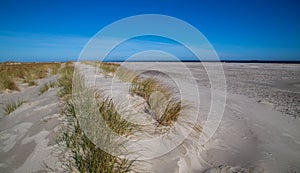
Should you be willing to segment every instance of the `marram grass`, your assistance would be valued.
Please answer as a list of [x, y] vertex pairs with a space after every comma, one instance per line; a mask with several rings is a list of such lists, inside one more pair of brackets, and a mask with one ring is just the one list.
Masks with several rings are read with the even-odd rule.
[[[82, 124], [79, 123], [79, 117], [91, 118], [89, 122], [94, 125], [88, 124], [90, 134], [98, 134], [101, 138], [101, 143], [115, 151], [123, 147], [121, 143], [114, 145], [112, 135], [103, 130], [104, 123], [108, 125], [115, 132], [121, 135], [128, 135], [134, 128], [133, 124], [127, 122], [119, 115], [115, 109], [112, 100], [99, 94], [95, 94], [95, 91], [85, 87], [83, 83], [84, 79], [75, 74], [78, 92], [75, 93], [78, 96], [72, 99], [70, 95], [73, 87], [72, 83], [74, 67], [70, 64], [61, 74], [61, 79], [59, 79], [59, 86], [61, 86], [61, 97], [63, 97], [62, 112], [67, 117], [67, 126], [63, 128], [63, 132], [59, 139], [59, 144], [67, 148], [70, 153], [70, 157], [65, 160], [64, 163], [67, 172], [79, 172], [84, 173], [88, 172], [99, 173], [105, 172], [116, 173], [124, 173], [132, 171], [133, 161], [126, 159], [122, 159], [112, 155], [101, 149], [94, 144], [82, 129]], [[96, 121], [101, 116], [104, 121]], [[81, 106], [82, 108], [78, 110]]]
[[16, 85], [16, 80], [20, 80], [24, 83], [28, 83], [29, 85], [33, 85], [35, 80], [40, 79], [47, 77], [49, 71], [56, 71], [54, 70], [60, 68], [60, 63], [0, 63], [0, 82], [1, 80], [0, 87], [0, 91], [3, 90], [7, 89], [12, 90], [18, 90], [18, 88]]
[[[86, 64], [101, 68], [105, 73], [114, 73], [121, 81], [125, 82], [129, 82], [131, 83], [129, 91], [130, 95], [137, 95], [144, 98], [149, 105], [149, 98], [153, 92], [158, 92], [162, 93], [165, 97], [166, 101], [162, 103], [164, 108], [162, 115], [152, 115], [157, 121], [160, 126], [171, 126], [177, 121], [179, 116], [181, 112], [184, 108], [181, 101], [172, 97], [171, 88], [161, 83], [158, 79], [151, 77], [144, 77], [138, 76], [136, 72], [133, 70], [128, 69], [120, 66], [120, 64], [102, 62], [98, 62], [94, 61], [95, 62], [83, 62]], [[148, 106], [152, 109], [157, 109], [155, 108], [151, 108], [151, 105]], [[150, 110], [148, 112], [156, 112]]]
[[51, 88], [55, 88], [53, 87], [57, 86], [57, 82], [55, 81], [50, 81], [46, 83], [39, 89], [40, 94], [39, 92], [39, 95], [41, 95], [47, 91]]
[[15, 101], [11, 101], [5, 105], [3, 109], [4, 109], [5, 114], [8, 115], [14, 111], [24, 103], [26, 102], [21, 99], [19, 99]]

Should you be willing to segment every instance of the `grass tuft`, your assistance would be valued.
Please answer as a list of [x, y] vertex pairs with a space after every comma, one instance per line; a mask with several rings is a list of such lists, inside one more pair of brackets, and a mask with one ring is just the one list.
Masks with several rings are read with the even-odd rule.
[[51, 88], [54, 88], [57, 84], [57, 82], [55, 81], [50, 81], [46, 83], [40, 88], [39, 93], [40, 91], [39, 95], [41, 95], [47, 91]]
[[4, 110], [5, 114], [8, 115], [11, 113], [24, 103], [25, 101], [18, 99], [19, 100], [12, 102], [14, 101], [11, 101], [5, 105]]
[[[137, 95], [144, 98], [148, 104], [150, 108], [150, 112], [154, 113], [152, 116], [154, 117], [160, 126], [171, 126], [177, 121], [181, 111], [183, 108], [181, 101], [172, 97], [171, 90], [168, 86], [164, 85], [158, 80], [154, 78], [148, 77], [149, 78], [136, 77], [132, 82], [129, 91], [132, 95]], [[154, 101], [151, 101], [150, 98], [151, 94], [157, 92], [158, 92], [163, 94], [165, 101], [160, 101], [159, 105], [155, 104], [150, 104]], [[158, 106], [164, 110], [156, 111]], [[158, 102], [158, 100], [157, 100], [153, 102]]]
[[177, 121], [179, 116], [182, 109], [181, 101], [175, 100], [171, 100], [166, 103], [167, 104], [165, 110], [163, 112], [162, 116], [158, 117], [156, 117], [156, 119], [159, 124], [160, 125], [165, 126], [169, 126], [173, 125], [173, 123]]
[[60, 69], [59, 74], [60, 72], [61, 76], [58, 80], [58, 86], [62, 88], [61, 89], [58, 94], [61, 97], [66, 97], [66, 96], [70, 97], [72, 92], [72, 83], [74, 68], [74, 64], [70, 63], [66, 63], [64, 67]]
[[142, 97], [147, 101], [148, 101], [151, 94], [156, 91], [163, 93], [165, 97], [169, 98], [170, 96], [170, 89], [166, 86], [162, 85], [157, 79], [153, 78], [148, 78], [136, 77], [131, 83], [129, 91], [133, 96], [134, 94], [138, 95]]
[[114, 106], [112, 99], [111, 99], [107, 97], [106, 99], [102, 100], [98, 100], [97, 107], [98, 105], [99, 111], [99, 112], [102, 116], [104, 120], [108, 125], [110, 129], [111, 129], [116, 133], [120, 135], [127, 135], [132, 134], [133, 131], [136, 126], [136, 125], [132, 123], [127, 121], [120, 115], [119, 115]]
[[[96, 67], [100, 67], [105, 73], [115, 73], [120, 80], [124, 82], [131, 82], [129, 91], [131, 95], [137, 95], [144, 98], [148, 104], [150, 108], [149, 112], [151, 112], [153, 117], [157, 120], [159, 126], [172, 126], [176, 120], [177, 121], [181, 111], [183, 110], [182, 102], [180, 100], [172, 98], [171, 88], [167, 86], [162, 84], [158, 79], [150, 77], [144, 77], [138, 76], [136, 72], [132, 70], [126, 68], [120, 67], [120, 64], [111, 63], [97, 62], [84, 62], [85, 64], [92, 65]], [[153, 92], [158, 92], [163, 94], [165, 101], [160, 103], [161, 105], [150, 105], [150, 97]], [[161, 109], [162, 108], [164, 109], [157, 111], [157, 109]], [[161, 108], [156, 108], [159, 106]]]
[[13, 79], [10, 78], [6, 76], [0, 76], [1, 83], [0, 84], [0, 91], [6, 89], [18, 91], [19, 90], [16, 84], [13, 80]]
[[[68, 66], [69, 70], [65, 69], [66, 70], [61, 77], [60, 81], [61, 83], [61, 97], [65, 97], [62, 112], [67, 118], [68, 125], [63, 129], [63, 133], [59, 140], [62, 145], [63, 143], [70, 152], [70, 158], [63, 164], [66, 165], [69, 172], [80, 172], [84, 173], [89, 172], [99, 173], [101, 172], [122, 173], [131, 172], [133, 161], [119, 158], [110, 154], [96, 146], [91, 140], [91, 136], [88, 137], [82, 129], [82, 125], [89, 129], [89, 135], [94, 134], [102, 139], [98, 140], [106, 146], [113, 149], [115, 151], [122, 147], [122, 145], [114, 145], [113, 143], [111, 134], [104, 130], [103, 128], [106, 124], [115, 132], [121, 135], [126, 135], [133, 131], [134, 126], [125, 120], [117, 113], [111, 100], [99, 94], [95, 94], [93, 90], [84, 86], [82, 78], [76, 77], [76, 81], [78, 92], [74, 93], [77, 97], [71, 99], [69, 91], [72, 91], [72, 88], [73, 66]], [[80, 118], [89, 119], [88, 123], [92, 123], [86, 125], [78, 122]], [[98, 121], [101, 116], [104, 121]]]

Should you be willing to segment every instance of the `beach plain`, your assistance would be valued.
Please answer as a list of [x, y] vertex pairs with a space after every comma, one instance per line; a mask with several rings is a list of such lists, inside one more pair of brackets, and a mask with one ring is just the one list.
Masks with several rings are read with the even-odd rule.
[[[159, 157], [145, 161], [141, 160], [134, 162], [131, 171], [138, 170], [149, 172], [253, 172], [300, 172], [300, 156], [300, 68], [299, 64], [243, 63], [222, 63], [226, 81], [226, 94], [226, 101], [224, 113], [216, 131], [208, 141], [200, 144], [198, 138], [204, 132], [200, 130], [196, 131], [179, 147]], [[55, 172], [64, 172], [61, 160], [72, 156], [62, 152], [56, 141], [67, 118], [60, 109], [65, 103], [60, 95], [63, 84], [51, 85], [52, 81], [59, 81], [64, 73], [55, 72], [57, 67], [49, 67], [44, 75], [25, 81], [26, 76], [15, 76], [14, 80], [17, 88], [3, 89], [0, 95], [1, 110], [0, 129], [0, 172], [36, 172], [45, 170]], [[128, 62], [124, 67], [137, 73], [149, 68], [153, 70], [142, 72], [145, 77], [153, 77], [169, 87], [176, 99], [182, 95], [181, 88], [177, 88], [178, 82], [182, 86], [187, 88], [191, 83], [181, 68], [183, 64], [190, 71], [199, 91], [199, 113], [197, 122], [199, 126], [209, 123], [206, 118], [210, 111], [211, 95], [212, 90], [209, 78], [203, 65], [197, 62], [182, 63], [179, 67], [177, 62]], [[124, 64], [100, 67], [86, 63], [76, 63], [75, 69], [79, 70], [84, 75], [86, 85], [95, 89], [105, 91], [111, 91], [111, 80], [114, 79], [115, 91], [119, 97], [123, 94], [148, 102], [151, 95], [143, 94], [131, 89], [132, 93], [123, 90], [128, 82], [125, 78], [113, 78], [118, 74], [118, 70], [113, 70]], [[23, 102], [10, 112], [6, 112], [4, 108], [11, 102], [21, 101]], [[185, 97], [189, 104], [193, 104], [193, 93], [187, 93]], [[173, 81], [171, 76], [176, 76], [177, 83]], [[64, 68], [67, 64], [63, 63], [59, 69]], [[206, 63], [207, 66], [214, 66], [214, 63]], [[1, 64], [1, 66], [9, 66], [13, 64]], [[35, 81], [34, 85], [30, 85], [30, 81]], [[160, 125], [165, 123], [160, 120]], [[213, 89], [218, 91], [218, 87]], [[144, 119], [140, 121], [148, 121]]]

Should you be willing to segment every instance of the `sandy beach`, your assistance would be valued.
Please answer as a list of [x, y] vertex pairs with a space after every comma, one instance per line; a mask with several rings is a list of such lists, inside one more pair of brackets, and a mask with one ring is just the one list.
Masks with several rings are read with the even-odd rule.
[[[205, 131], [193, 131], [184, 141], [168, 152], [155, 158], [138, 160], [134, 163], [135, 167], [146, 172], [196, 172], [210, 173], [253, 172], [277, 173], [300, 172], [300, 121], [299, 117], [300, 105], [300, 64], [267, 64], [255, 63], [251, 64], [235, 63], [223, 63], [226, 80], [226, 101], [224, 113], [215, 132], [207, 141], [203, 142]], [[38, 81], [38, 86], [29, 87], [18, 83], [21, 89], [12, 93], [5, 92], [0, 94], [0, 102], [2, 107], [9, 101], [22, 97], [27, 101], [8, 116], [1, 112], [0, 127], [0, 172], [42, 172], [46, 169], [45, 164], [57, 172], [61, 171], [61, 165], [59, 161], [60, 154], [56, 148], [56, 135], [64, 120], [59, 108], [60, 103], [57, 94], [59, 87], [52, 88], [39, 96], [39, 88], [45, 83], [60, 76], [51, 76]], [[76, 67], [85, 77], [85, 83], [89, 87], [109, 93], [112, 91], [119, 98], [116, 102], [120, 104], [127, 102], [121, 99], [126, 96], [127, 100], [143, 100], [139, 97], [129, 95], [128, 90], [129, 84], [113, 77], [113, 74], [104, 74], [102, 70], [86, 64], [80, 64]], [[201, 63], [185, 63], [196, 81], [199, 92], [199, 97], [193, 97], [194, 93], [188, 93], [184, 97], [190, 105], [198, 106], [200, 111], [197, 120], [197, 124], [204, 126], [211, 123], [217, 123], [207, 117], [210, 111], [211, 91], [209, 80]], [[150, 65], [169, 75], [165, 75], [152, 71], [144, 72], [144, 76], [151, 76], [159, 79], [172, 87], [176, 96], [182, 95], [183, 91], [176, 89], [176, 85], [188, 89], [194, 85], [173, 63], [151, 63]], [[139, 72], [144, 70], [145, 63], [131, 62], [126, 64], [126, 68]], [[143, 117], [148, 113], [142, 112], [140, 118], [132, 117], [138, 123], [152, 123], [151, 119]], [[138, 139], [146, 136], [138, 133], [134, 136]], [[168, 79], [172, 75], [176, 76], [177, 82]], [[148, 143], [155, 150], [160, 148], [154, 144]], [[186, 112], [192, 114], [196, 111], [192, 108]], [[222, 96], [222, 91], [218, 91], [218, 87], [213, 89]], [[130, 143], [129, 148], [135, 146]], [[159, 144], [170, 145], [163, 142]]]
[[[149, 172], [233, 172], [286, 172], [299, 170], [300, 148], [300, 137], [298, 132], [300, 127], [299, 112], [299, 82], [300, 70], [299, 65], [291, 64], [222, 64], [226, 75], [227, 90], [226, 104], [224, 114], [216, 132], [208, 141], [199, 148], [187, 147], [183, 146], [184, 149], [178, 149], [173, 150], [167, 154], [155, 159], [146, 161], [150, 164]], [[188, 81], [185, 73], [179, 73], [183, 70], [176, 69], [176, 64], [168, 63], [137, 63], [128, 62], [125, 67], [137, 71], [141, 71], [145, 75], [159, 78], [163, 81], [168, 81], [166, 76], [170, 76], [174, 75], [179, 79], [179, 83], [184, 86], [188, 86], [190, 81]], [[200, 124], [211, 123], [215, 123], [207, 121], [207, 115], [210, 110], [211, 92], [208, 78], [201, 63], [184, 63], [192, 72], [197, 81], [200, 95], [200, 112], [198, 120]], [[122, 97], [119, 91], [118, 85], [111, 87], [110, 78], [99, 75], [87, 79], [87, 83], [94, 88], [115, 92], [118, 98]], [[85, 66], [80, 70], [89, 76], [97, 71], [91, 67]], [[195, 145], [200, 144], [199, 136], [187, 138], [186, 142]], [[153, 69], [159, 69], [168, 75], [163, 75], [153, 72]], [[187, 99], [191, 102], [196, 101], [192, 99], [193, 93]], [[150, 67], [151, 71], [143, 71]], [[215, 65], [208, 63], [208, 66]]]

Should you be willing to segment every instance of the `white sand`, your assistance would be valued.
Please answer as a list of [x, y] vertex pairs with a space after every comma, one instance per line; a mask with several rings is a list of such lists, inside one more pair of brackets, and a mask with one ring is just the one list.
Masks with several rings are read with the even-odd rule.
[[[216, 132], [207, 142], [203, 144], [204, 134], [196, 130], [180, 145], [171, 151], [151, 160], [143, 160], [135, 162], [136, 168], [149, 172], [204, 172], [208, 173], [225, 172], [246, 172], [250, 169], [255, 172], [279, 173], [293, 171], [300, 171], [300, 119], [290, 117], [297, 115], [299, 108], [299, 65], [281, 65], [277, 64], [273, 66], [261, 64], [226, 64], [224, 68], [227, 75], [227, 86], [228, 90], [225, 111], [220, 124]], [[20, 97], [28, 101], [8, 116], [0, 115], [0, 168], [0, 172], [38, 172], [44, 169], [43, 162], [59, 172], [58, 156], [55, 149], [55, 130], [61, 123], [63, 119], [59, 115], [58, 99], [56, 95], [58, 88], [50, 90], [38, 97], [38, 87], [24, 87], [21, 91], [11, 94], [0, 94], [0, 101], [2, 105], [10, 99], [14, 100]], [[195, 94], [190, 92], [184, 95], [188, 103], [200, 108], [198, 123], [204, 126], [210, 123], [215, 124], [219, 121], [207, 121], [211, 98], [211, 91], [203, 70], [198, 63], [190, 63], [189, 66], [196, 79], [199, 90], [200, 104], [195, 99]], [[99, 89], [106, 89], [107, 93], [111, 89], [110, 79], [98, 72], [96, 80], [94, 75], [95, 68], [82, 66], [86, 74], [87, 82]], [[156, 63], [155, 66], [171, 73], [179, 78], [179, 85], [186, 89], [193, 87], [191, 82], [184, 75], [180, 69], [176, 69], [174, 65], [166, 63]], [[140, 98], [133, 97], [127, 94], [128, 84], [120, 82], [115, 83], [113, 90], [120, 99], [126, 97], [134, 103], [144, 103]], [[131, 119], [139, 123], [154, 123], [151, 117], [143, 117], [144, 113], [138, 110], [140, 117]], [[130, 68], [138, 71], [143, 68], [143, 63], [131, 63]], [[164, 145], [152, 146], [156, 143], [148, 143], [155, 150], [163, 149]], [[152, 136], [143, 133], [135, 135], [145, 138]], [[40, 86], [50, 78], [41, 81]], [[125, 100], [119, 99], [120, 105]], [[163, 142], [160, 144], [168, 144]]]
[[19, 98], [25, 101], [21, 106], [9, 115], [3, 115], [3, 111], [0, 121], [0, 172], [6, 173], [15, 172], [25, 173], [34, 172], [41, 172], [45, 170], [45, 164], [58, 172], [61, 171], [58, 161], [59, 154], [56, 147], [56, 129], [62, 122], [62, 117], [60, 117], [59, 101], [56, 95], [59, 89], [58, 88], [50, 89], [39, 97], [39, 88], [45, 83], [58, 77], [54, 76], [52, 77], [43, 79], [39, 81], [39, 86], [25, 87], [27, 86], [22, 87], [20, 92], [16, 92], [12, 94], [4, 93], [0, 95], [0, 100], [4, 105], [9, 100], [16, 100]]
[[[258, 98], [250, 98], [244, 95], [240, 95], [232, 93], [227, 93], [226, 108], [221, 123], [216, 132], [204, 145], [200, 134], [189, 137], [184, 141], [184, 143], [175, 149], [157, 158], [144, 161], [139, 161], [135, 164], [145, 171], [154, 172], [227, 172], [247, 172], [250, 170], [253, 172], [282, 173], [280, 172], [300, 171], [300, 121], [298, 117], [296, 119], [275, 110], [269, 102], [258, 102]], [[206, 115], [209, 111], [211, 96], [211, 90], [198, 82], [201, 103], [200, 106], [199, 123], [203, 125], [211, 123], [218, 123], [213, 121], [206, 121], [207, 117]], [[83, 65], [81, 70], [88, 76], [87, 82], [96, 88], [110, 91], [109, 78], [107, 79], [100, 75], [96, 78], [93, 74], [96, 70], [91, 67]], [[175, 73], [180, 78], [180, 85], [187, 88], [190, 84], [186, 77], [180, 76], [180, 69], [174, 69], [173, 66], [167, 63], [156, 63], [155, 66], [171, 73]], [[119, 93], [117, 95], [124, 93], [124, 87], [117, 87], [122, 85], [115, 82], [113, 86], [113, 92]], [[127, 67], [135, 70], [139, 70], [143, 69], [143, 63], [130, 63]], [[193, 93], [187, 99], [189, 99], [189, 103], [193, 104], [194, 99], [192, 97]], [[246, 80], [235, 77], [235, 82]], [[163, 146], [152, 146], [154, 150]], [[278, 68], [279, 75], [283, 68]], [[235, 75], [240, 76], [238, 69]], [[239, 90], [247, 90], [247, 88], [240, 88]], [[276, 66], [271, 70], [276, 71]], [[296, 107], [292, 110], [300, 109]]]

